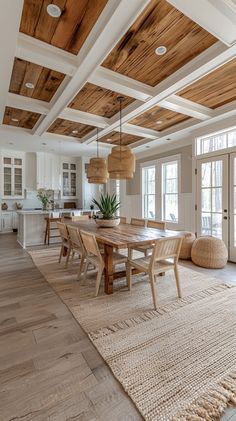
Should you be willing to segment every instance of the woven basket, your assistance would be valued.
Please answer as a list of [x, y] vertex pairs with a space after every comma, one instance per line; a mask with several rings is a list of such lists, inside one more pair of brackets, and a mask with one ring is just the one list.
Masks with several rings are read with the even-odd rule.
[[210, 268], [222, 268], [226, 265], [228, 257], [228, 252], [224, 242], [220, 239], [214, 237], [206, 236], [204, 237], [200, 237], [196, 239], [192, 247], [191, 256], [193, 262], [197, 265], [201, 267]]
[[186, 231], [184, 231], [180, 234], [182, 234], [183, 238], [182, 244], [180, 252], [180, 259], [189, 260], [191, 259], [191, 250], [194, 242], [196, 238], [194, 233]]

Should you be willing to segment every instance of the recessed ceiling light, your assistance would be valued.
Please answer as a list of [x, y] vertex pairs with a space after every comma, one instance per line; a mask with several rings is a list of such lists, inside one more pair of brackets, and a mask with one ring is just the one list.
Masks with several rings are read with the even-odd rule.
[[16, 118], [11, 118], [11, 121], [16, 122], [20, 121]]
[[160, 125], [164, 122], [162, 120], [158, 120], [157, 122], [156, 120], [156, 124]]
[[147, 145], [147, 146], [144, 147], [148, 149], [151, 147]]
[[9, 142], [9, 145], [13, 145], [13, 142]]
[[167, 52], [167, 48], [164, 46], [160, 46], [155, 49], [155, 53], [158, 55], [163, 55]]
[[166, 138], [167, 141], [170, 141], [172, 139], [170, 138]]
[[28, 89], [34, 89], [34, 84], [30, 82], [26, 82], [25, 85]]
[[78, 130], [72, 130], [72, 134], [78, 134]]
[[44, 141], [42, 144], [43, 145], [45, 145], [43, 146], [47, 145]]
[[113, 140], [110, 138], [107, 139], [108, 143], [109, 142]]
[[58, 8], [60, 7], [54, 4], [49, 4], [47, 7], [47, 13], [52, 17], [56, 18], [60, 17], [61, 13], [62, 13], [60, 8]]

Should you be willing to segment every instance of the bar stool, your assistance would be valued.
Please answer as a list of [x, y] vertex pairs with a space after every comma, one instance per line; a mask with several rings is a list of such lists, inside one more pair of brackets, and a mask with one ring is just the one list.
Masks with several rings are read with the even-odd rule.
[[58, 233], [58, 229], [57, 225], [55, 225], [56, 223], [61, 221], [62, 219], [59, 212], [51, 212], [48, 217], [45, 217], [46, 225], [45, 233], [44, 242], [45, 245], [49, 245], [50, 243], [51, 238], [58, 238], [60, 237], [59, 233], [55, 235], [51, 235], [51, 231], [55, 231], [55, 229]]

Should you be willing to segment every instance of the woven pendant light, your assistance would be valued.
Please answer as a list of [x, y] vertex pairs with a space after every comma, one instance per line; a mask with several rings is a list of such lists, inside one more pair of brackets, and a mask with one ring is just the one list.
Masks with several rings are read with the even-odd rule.
[[110, 179], [132, 179], [134, 175], [135, 169], [135, 157], [130, 147], [122, 145], [122, 113], [121, 106], [124, 99], [123, 97], [118, 97], [118, 101], [120, 102], [120, 145], [113, 147], [111, 153], [108, 157], [108, 170]]
[[97, 157], [95, 158], [91, 158], [88, 166], [87, 175], [88, 181], [89, 183], [98, 184], [106, 184], [109, 176], [107, 169], [106, 159], [102, 158], [99, 157], [98, 140], [98, 128], [97, 131]]

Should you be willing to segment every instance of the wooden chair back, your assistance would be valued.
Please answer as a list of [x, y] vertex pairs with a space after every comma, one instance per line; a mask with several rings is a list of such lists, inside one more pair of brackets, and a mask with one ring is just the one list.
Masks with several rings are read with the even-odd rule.
[[151, 260], [151, 265], [155, 264], [154, 263], [162, 260], [173, 259], [175, 264], [178, 262], [183, 237], [166, 237], [168, 238], [163, 238], [156, 241], [154, 246], [152, 255]]
[[84, 251], [84, 247], [81, 238], [80, 233], [78, 228], [73, 226], [68, 225], [67, 228], [69, 235], [70, 240], [71, 242], [72, 248], [82, 250], [80, 251]]
[[49, 213], [49, 218], [51, 219], [55, 219], [53, 218], [57, 219], [61, 217], [61, 213], [58, 211], [52, 211]]
[[166, 228], [166, 223], [162, 221], [150, 220], [148, 220], [147, 223], [147, 227], [163, 230], [167, 229]]
[[85, 249], [87, 254], [91, 257], [92, 256], [99, 258], [103, 259], [102, 258], [97, 242], [95, 236], [92, 234], [81, 230], [80, 233], [82, 239], [83, 245]]
[[144, 219], [135, 218], [131, 218], [131, 225], [133, 225], [145, 227], [146, 225], [146, 220]]
[[66, 224], [62, 222], [57, 222], [57, 226], [61, 237], [62, 241], [69, 241], [69, 237]]
[[126, 224], [127, 220], [127, 218], [122, 216], [118, 217], [120, 218], [120, 223], [122, 224]]

